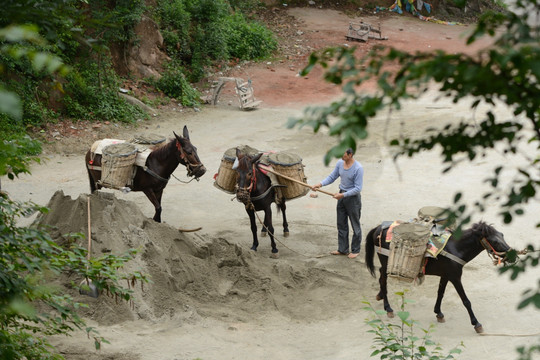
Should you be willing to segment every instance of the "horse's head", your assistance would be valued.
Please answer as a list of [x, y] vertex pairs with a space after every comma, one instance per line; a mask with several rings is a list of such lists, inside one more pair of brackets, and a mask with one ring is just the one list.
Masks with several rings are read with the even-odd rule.
[[179, 162], [187, 167], [188, 176], [193, 176], [197, 179], [204, 175], [206, 169], [200, 160], [197, 153], [197, 149], [190, 141], [189, 136], [189, 132], [186, 125], [183, 129], [183, 136], [180, 136], [173, 132], [177, 140], [176, 145], [178, 150]]
[[257, 180], [256, 175], [256, 163], [262, 155], [262, 153], [254, 156], [253, 157], [242, 153], [238, 148], [236, 150], [237, 163], [235, 169], [237, 173], [237, 187], [236, 194], [237, 200], [245, 204], [249, 203], [251, 192], [255, 189]]
[[507, 253], [512, 248], [504, 241], [504, 236], [501, 232], [497, 231], [494, 227], [484, 222], [480, 222], [473, 225], [471, 229], [475, 232], [479, 233], [481, 238], [480, 241], [481, 245], [485, 248], [488, 253], [497, 263], [502, 261], [506, 261], [506, 257]]

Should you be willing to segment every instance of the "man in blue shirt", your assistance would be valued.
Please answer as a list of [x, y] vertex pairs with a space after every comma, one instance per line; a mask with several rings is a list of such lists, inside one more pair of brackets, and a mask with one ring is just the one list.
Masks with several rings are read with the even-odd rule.
[[[342, 178], [339, 187], [340, 191], [332, 196], [337, 200], [338, 249], [330, 253], [334, 255], [348, 255], [349, 258], [354, 259], [359, 255], [362, 235], [360, 222], [361, 210], [361, 192], [363, 184], [363, 178], [364, 170], [362, 165], [354, 159], [354, 152], [350, 147], [337, 163], [332, 173], [319, 183], [311, 187], [315, 191], [323, 186], [331, 184], [339, 177]], [[353, 234], [349, 253], [349, 220], [353, 230]]]

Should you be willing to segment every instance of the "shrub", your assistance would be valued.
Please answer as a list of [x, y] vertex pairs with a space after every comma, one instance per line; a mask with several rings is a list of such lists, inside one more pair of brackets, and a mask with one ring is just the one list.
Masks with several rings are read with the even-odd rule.
[[197, 90], [193, 89], [186, 78], [181, 67], [173, 63], [168, 65], [167, 70], [157, 82], [155, 87], [164, 92], [167, 96], [175, 98], [180, 101], [181, 104], [185, 106], [194, 106], [199, 104], [200, 95]]
[[454, 354], [460, 354], [461, 350], [458, 348], [464, 346], [462, 342], [445, 356], [440, 345], [431, 340], [431, 332], [435, 329], [432, 323], [428, 329], [421, 329], [423, 336], [419, 337], [415, 332], [415, 325], [419, 325], [417, 321], [410, 319], [410, 313], [405, 310], [405, 304], [410, 301], [405, 299], [405, 292], [396, 293], [401, 299], [400, 311], [396, 312], [399, 318], [399, 324], [393, 324], [384, 321], [381, 316], [387, 313], [383, 310], [377, 311], [373, 307], [367, 300], [362, 302], [367, 305], [364, 309], [369, 311], [377, 316], [373, 319], [365, 321], [373, 330], [367, 331], [375, 335], [374, 344], [371, 346], [376, 349], [371, 353], [371, 357], [377, 356], [381, 359], [409, 359], [414, 360], [427, 359], [429, 360], [454, 359]]
[[78, 71], [72, 71], [67, 77], [68, 82], [65, 86], [65, 96], [63, 100], [65, 107], [64, 114], [74, 118], [96, 120], [104, 120], [124, 122], [133, 122], [139, 119], [149, 117], [140, 108], [128, 103], [118, 95], [118, 91], [120, 84], [118, 77], [109, 63], [99, 66], [96, 62], [88, 61], [80, 64]]
[[236, 13], [228, 19], [229, 33], [227, 44], [229, 55], [230, 57], [245, 60], [256, 59], [260, 59], [268, 56], [277, 49], [277, 41], [272, 32], [257, 22], [247, 22], [242, 14]]

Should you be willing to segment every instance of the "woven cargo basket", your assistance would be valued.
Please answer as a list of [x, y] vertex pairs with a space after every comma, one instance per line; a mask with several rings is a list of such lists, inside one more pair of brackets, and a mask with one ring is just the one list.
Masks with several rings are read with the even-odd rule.
[[164, 143], [166, 139], [164, 136], [159, 135], [151, 133], [146, 133], [144, 134], [137, 134], [129, 141], [130, 143], [148, 145], [156, 145]]
[[137, 154], [137, 149], [134, 144], [126, 143], [107, 145], [102, 151], [102, 174], [100, 184], [105, 187], [118, 189], [124, 187], [128, 184], [133, 173], [133, 167]]
[[412, 282], [417, 277], [421, 270], [422, 262], [425, 254], [430, 233], [429, 228], [423, 225], [415, 223], [403, 223], [393, 228], [393, 236], [390, 245], [390, 253], [388, 262], [387, 275], [394, 278], [404, 281]]
[[215, 179], [214, 185], [219, 189], [223, 191], [231, 194], [235, 193], [236, 184], [237, 180], [236, 175], [236, 171], [232, 169], [234, 162], [236, 158], [236, 151], [237, 147], [242, 153], [253, 156], [259, 153], [259, 151], [246, 145], [241, 145], [241, 146], [230, 148], [225, 152], [221, 160], [220, 166], [217, 175]]
[[[276, 172], [304, 183], [307, 183], [307, 179], [304, 173], [304, 168], [301, 157], [295, 154], [286, 152], [269, 153], [268, 160], [272, 167]], [[280, 189], [285, 199], [289, 200], [304, 196], [309, 192], [309, 188], [284, 178], [277, 176], [279, 183], [286, 186], [286, 187]]]
[[427, 225], [431, 225], [435, 224], [442, 227], [446, 227], [452, 229], [455, 227], [453, 221], [452, 222], [449, 220], [444, 208], [433, 206], [424, 206], [418, 210], [418, 218], [419, 222], [423, 222]]

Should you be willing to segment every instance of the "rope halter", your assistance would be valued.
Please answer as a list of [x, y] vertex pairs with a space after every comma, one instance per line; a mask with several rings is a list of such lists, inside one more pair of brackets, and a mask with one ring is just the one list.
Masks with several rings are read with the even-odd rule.
[[256, 175], [256, 165], [252, 163], [252, 176], [250, 180], [250, 183], [248, 187], [240, 187], [237, 185], [236, 197], [238, 201], [243, 203], [248, 207], [251, 203], [251, 193], [256, 187], [257, 178]]
[[488, 241], [486, 237], [483, 237], [480, 241], [482, 245], [487, 252], [489, 257], [492, 258], [494, 265], [498, 265], [502, 263], [501, 262], [505, 263], [507, 260], [507, 252], [500, 252], [496, 251], [489, 241]]
[[200, 173], [202, 167], [204, 170], [204, 165], [201, 163], [195, 164], [190, 162], [182, 146], [179, 141], [176, 141], [176, 146], [180, 153], [180, 157], [183, 161], [184, 160], [187, 171], [187, 175], [190, 177], [195, 177], [196, 180], [199, 181], [199, 178], [204, 174], [205, 170], [199, 176], [195, 175]]

